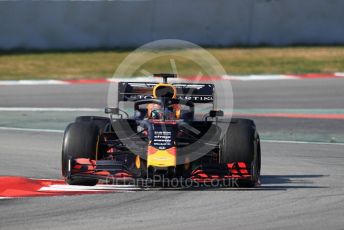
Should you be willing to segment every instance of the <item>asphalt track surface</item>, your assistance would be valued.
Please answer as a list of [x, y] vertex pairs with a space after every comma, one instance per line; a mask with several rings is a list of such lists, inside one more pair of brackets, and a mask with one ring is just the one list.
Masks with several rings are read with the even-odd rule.
[[[264, 141], [262, 145], [262, 171], [261, 186], [253, 189], [212, 189], [182, 190], [154, 189], [147, 191], [125, 192], [117, 192], [109, 194], [31, 198], [0, 200], [0, 229], [82, 229], [86, 228], [111, 229], [232, 229], [343, 229], [344, 221], [344, 145], [339, 143], [318, 143], [270, 142]], [[300, 80], [245, 82], [233, 82], [235, 108], [275, 108], [344, 109], [344, 81], [340, 79], [313, 79], [311, 80]], [[14, 175], [38, 178], [60, 178], [60, 154], [62, 133], [49, 133], [0, 130], [0, 175]], [[107, 85], [73, 85], [71, 86], [9, 86], [0, 88], [0, 107], [85, 107], [100, 108], [106, 105], [106, 93]], [[320, 131], [343, 134], [343, 120], [291, 119], [257, 118], [258, 129], [265, 132], [288, 129], [305, 135]]]
[[[231, 81], [233, 91], [235, 108], [331, 108], [344, 108], [344, 103], [341, 99], [344, 94], [343, 89], [344, 83], [343, 79], [312, 79], [308, 80], [289, 80], [251, 81], [247, 82], [241, 81]], [[108, 84], [93, 84], [89, 85], [78, 85], [18, 86], [0, 86], [0, 107], [79, 107], [102, 108], [106, 106], [107, 98]]]

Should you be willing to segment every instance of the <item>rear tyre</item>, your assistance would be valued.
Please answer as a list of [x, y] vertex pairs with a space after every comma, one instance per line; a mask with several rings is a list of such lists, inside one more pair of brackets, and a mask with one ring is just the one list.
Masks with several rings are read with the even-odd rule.
[[97, 184], [98, 180], [96, 179], [78, 179], [68, 178], [68, 159], [83, 158], [95, 159], [97, 151], [98, 146], [99, 130], [98, 126], [92, 122], [78, 122], [76, 123], [72, 123], [66, 128], [63, 140], [62, 153], [62, 174], [65, 178], [66, 182], [71, 185], [80, 185], [93, 186]]
[[233, 162], [245, 162], [250, 171], [252, 176], [249, 181], [240, 181], [239, 184], [240, 186], [249, 187], [253, 187], [258, 183], [260, 175], [260, 147], [259, 136], [257, 132], [253, 121], [245, 119], [236, 119], [229, 127], [226, 134], [223, 139], [221, 144], [220, 159], [220, 164], [225, 164]]

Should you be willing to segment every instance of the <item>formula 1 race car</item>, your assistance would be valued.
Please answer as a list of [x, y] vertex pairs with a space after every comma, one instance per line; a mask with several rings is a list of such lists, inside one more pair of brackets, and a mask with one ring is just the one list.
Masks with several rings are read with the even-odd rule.
[[[175, 74], [157, 74], [153, 76], [163, 78], [163, 83], [149, 82], [118, 82], [118, 90], [117, 107], [105, 107], [105, 112], [110, 117], [86, 116], [77, 117], [75, 121], [66, 127], [63, 140], [62, 153], [62, 174], [68, 184], [73, 185], [96, 185], [99, 180], [126, 183], [140, 179], [150, 179], [154, 181], [157, 177], [186, 179], [199, 183], [209, 183], [215, 180], [235, 180], [238, 186], [252, 187], [259, 183], [261, 160], [261, 156], [259, 136], [253, 121], [248, 119], [234, 118], [225, 120], [223, 111], [214, 109], [214, 94], [215, 86], [211, 84], [179, 83], [167, 83], [168, 78], [176, 78]], [[211, 109], [202, 116], [197, 111], [197, 106], [211, 105]]]

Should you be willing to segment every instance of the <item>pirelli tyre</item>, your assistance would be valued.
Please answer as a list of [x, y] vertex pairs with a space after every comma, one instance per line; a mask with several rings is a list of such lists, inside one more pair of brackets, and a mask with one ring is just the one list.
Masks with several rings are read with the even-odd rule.
[[231, 123], [227, 132], [222, 140], [220, 147], [220, 163], [225, 164], [233, 162], [245, 162], [252, 176], [250, 180], [239, 181], [239, 185], [245, 187], [252, 187], [256, 185], [259, 181], [261, 164], [261, 154], [259, 136], [253, 121], [248, 119], [232, 119]]
[[111, 121], [108, 117], [92, 116], [80, 116], [75, 119], [76, 124], [77, 123], [84, 122], [91, 122], [98, 126], [101, 132], [109, 131], [111, 128]]
[[62, 174], [65, 178], [66, 182], [71, 185], [81, 185], [92, 186], [97, 184], [98, 180], [96, 179], [83, 179], [77, 178], [73, 179], [73, 174], [69, 178], [68, 171], [68, 160], [78, 158], [86, 158], [95, 159], [98, 146], [99, 131], [99, 127], [93, 122], [75, 122], [68, 125], [65, 131], [63, 140], [62, 153]]

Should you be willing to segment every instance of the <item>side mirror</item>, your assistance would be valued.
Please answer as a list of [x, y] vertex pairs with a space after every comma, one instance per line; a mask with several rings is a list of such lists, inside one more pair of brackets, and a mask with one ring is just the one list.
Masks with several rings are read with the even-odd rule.
[[118, 108], [106, 107], [105, 109], [105, 113], [108, 114], [119, 114], [119, 109]]
[[211, 110], [209, 113], [209, 117], [215, 118], [216, 117], [220, 117], [224, 116], [224, 112], [221, 110]]

